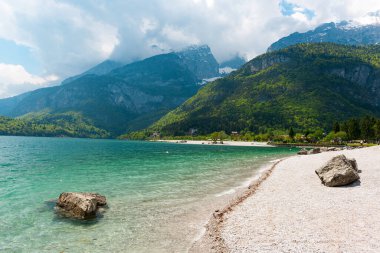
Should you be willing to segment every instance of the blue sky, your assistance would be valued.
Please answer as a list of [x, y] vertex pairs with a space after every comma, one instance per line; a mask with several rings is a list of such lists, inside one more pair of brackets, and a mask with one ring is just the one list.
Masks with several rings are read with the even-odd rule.
[[33, 55], [32, 49], [22, 45], [18, 45], [13, 41], [8, 40], [0, 39], [0, 62], [8, 64], [19, 64], [23, 66], [29, 72], [36, 75], [43, 74], [43, 69], [40, 62], [35, 55]]
[[249, 59], [265, 52], [268, 46], [280, 38], [296, 31], [302, 32], [313, 28], [321, 23], [359, 18], [369, 12], [380, 9], [380, 0], [346, 0], [342, 1], [320, 0], [180, 0], [173, 1], [161, 0], [88, 0], [79, 1], [69, 0], [1, 0], [0, 5], [0, 98], [11, 96], [42, 87], [57, 85], [62, 80], [70, 76], [78, 74], [107, 59], [113, 59], [127, 63], [137, 59], [141, 59], [165, 51], [176, 50], [192, 44], [208, 44], [219, 61], [227, 60], [238, 53]]
[[286, 0], [282, 0], [279, 4], [281, 9], [281, 13], [285, 16], [291, 16], [297, 13], [298, 12], [305, 15], [309, 21], [315, 17], [315, 12], [312, 10], [305, 8], [293, 3]]

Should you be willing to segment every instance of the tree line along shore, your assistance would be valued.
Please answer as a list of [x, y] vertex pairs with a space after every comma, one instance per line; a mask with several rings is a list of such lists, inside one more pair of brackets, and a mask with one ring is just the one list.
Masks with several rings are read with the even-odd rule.
[[354, 118], [344, 121], [338, 122], [334, 122], [330, 129], [326, 130], [321, 128], [313, 129], [298, 129], [292, 128], [279, 130], [269, 129], [263, 133], [255, 133], [248, 130], [234, 131], [227, 133], [223, 130], [214, 132], [209, 134], [198, 134], [196, 129], [189, 129], [189, 135], [177, 136], [161, 134], [160, 132], [146, 130], [137, 132], [133, 132], [119, 137], [120, 139], [137, 140], [158, 140], [162, 139], [167, 140], [207, 140], [214, 143], [226, 141], [245, 141], [250, 142], [254, 141], [263, 142], [269, 142], [272, 144], [297, 144], [302, 145], [306, 144], [321, 145], [365, 145], [378, 144], [380, 140], [380, 119], [370, 116], [366, 116], [361, 118]]
[[116, 138], [124, 140], [158, 140], [162, 139], [167, 140], [207, 140], [213, 143], [226, 141], [269, 142], [272, 144], [295, 144], [302, 145], [306, 144], [319, 145], [363, 145], [378, 144], [380, 140], [380, 118], [376, 118], [371, 116], [367, 116], [360, 118], [354, 118], [344, 121], [336, 122], [328, 129], [319, 128], [313, 129], [305, 129], [295, 128], [291, 126], [287, 129], [267, 129], [264, 131], [255, 133], [247, 129], [229, 132], [222, 130], [206, 134], [204, 133], [199, 133], [197, 129], [189, 129], [188, 134], [179, 136], [172, 135], [149, 129], [130, 133], [116, 137], [111, 136], [108, 132], [93, 126], [89, 121], [77, 114], [65, 114], [65, 119], [52, 117], [47, 120], [45, 116], [38, 120], [35, 119], [31, 120], [26, 117], [18, 119], [12, 119], [4, 117], [0, 117], [0, 135], [33, 136], [62, 137], [97, 138]]

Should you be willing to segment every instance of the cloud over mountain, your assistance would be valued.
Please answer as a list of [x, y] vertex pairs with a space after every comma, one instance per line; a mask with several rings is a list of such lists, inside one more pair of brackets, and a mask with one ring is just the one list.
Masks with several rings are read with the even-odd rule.
[[[353, 0], [341, 1], [319, 0], [315, 1], [303, 0], [236, 0], [187, 0], [175, 1], [155, 0], [143, 1], [139, 0], [87, 1], [61, 0], [37, 0], [33, 1], [5, 0], [0, 3], [0, 15], [2, 19], [0, 26], [0, 49], [5, 40], [29, 49], [42, 71], [30, 74], [41, 76], [54, 75], [62, 79], [68, 76], [77, 74], [108, 58], [128, 62], [170, 50], [176, 50], [190, 44], [208, 44], [219, 61], [227, 60], [239, 53], [250, 59], [264, 52], [269, 45], [283, 36], [296, 31], [305, 31], [323, 22], [360, 18], [365, 14], [380, 9], [380, 2], [376, 0]], [[0, 63], [8, 64], [10, 63], [0, 57]], [[0, 78], [0, 89], [5, 80]], [[8, 92], [0, 95], [5, 96], [15, 92]], [[31, 71], [25, 66], [26, 71]], [[9, 88], [13, 85], [8, 83]], [[23, 91], [30, 89], [26, 87]]]

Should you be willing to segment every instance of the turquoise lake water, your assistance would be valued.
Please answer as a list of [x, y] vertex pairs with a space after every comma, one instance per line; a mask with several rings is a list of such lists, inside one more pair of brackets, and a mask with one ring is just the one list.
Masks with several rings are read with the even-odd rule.
[[[107, 140], [19, 137], [0, 137], [0, 252], [186, 252], [191, 243], [201, 232], [204, 224], [214, 209], [223, 203], [224, 199], [245, 181], [253, 177], [260, 167], [272, 160], [294, 154], [297, 151], [286, 148], [268, 148], [195, 145]], [[97, 192], [106, 196], [109, 206], [102, 218], [91, 221], [82, 222], [59, 218], [54, 212], [52, 201], [65, 191], [86, 191]]]

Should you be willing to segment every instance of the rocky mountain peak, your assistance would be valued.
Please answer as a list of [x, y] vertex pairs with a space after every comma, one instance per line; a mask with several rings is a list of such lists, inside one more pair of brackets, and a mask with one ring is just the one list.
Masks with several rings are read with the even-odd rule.
[[297, 32], [281, 39], [274, 43], [268, 48], [268, 52], [282, 49], [295, 44], [304, 43], [315, 43], [328, 42], [346, 45], [367, 45], [380, 43], [380, 10], [375, 12], [371, 12], [364, 16], [353, 20], [343, 21], [337, 23], [333, 22], [323, 24], [317, 27], [313, 30], [308, 31], [304, 33], [299, 33]]
[[204, 79], [215, 77], [219, 75], [219, 65], [211, 51], [208, 45], [202, 45], [198, 46], [194, 45], [183, 49], [183, 50], [175, 52], [176, 56], [177, 54], [183, 62], [189, 69], [189, 70], [195, 74], [197, 78], [201, 80]]
[[176, 53], [183, 54], [212, 54], [211, 50], [209, 46], [205, 44], [201, 45], [193, 45], [186, 47], [179, 51], [176, 51]]

